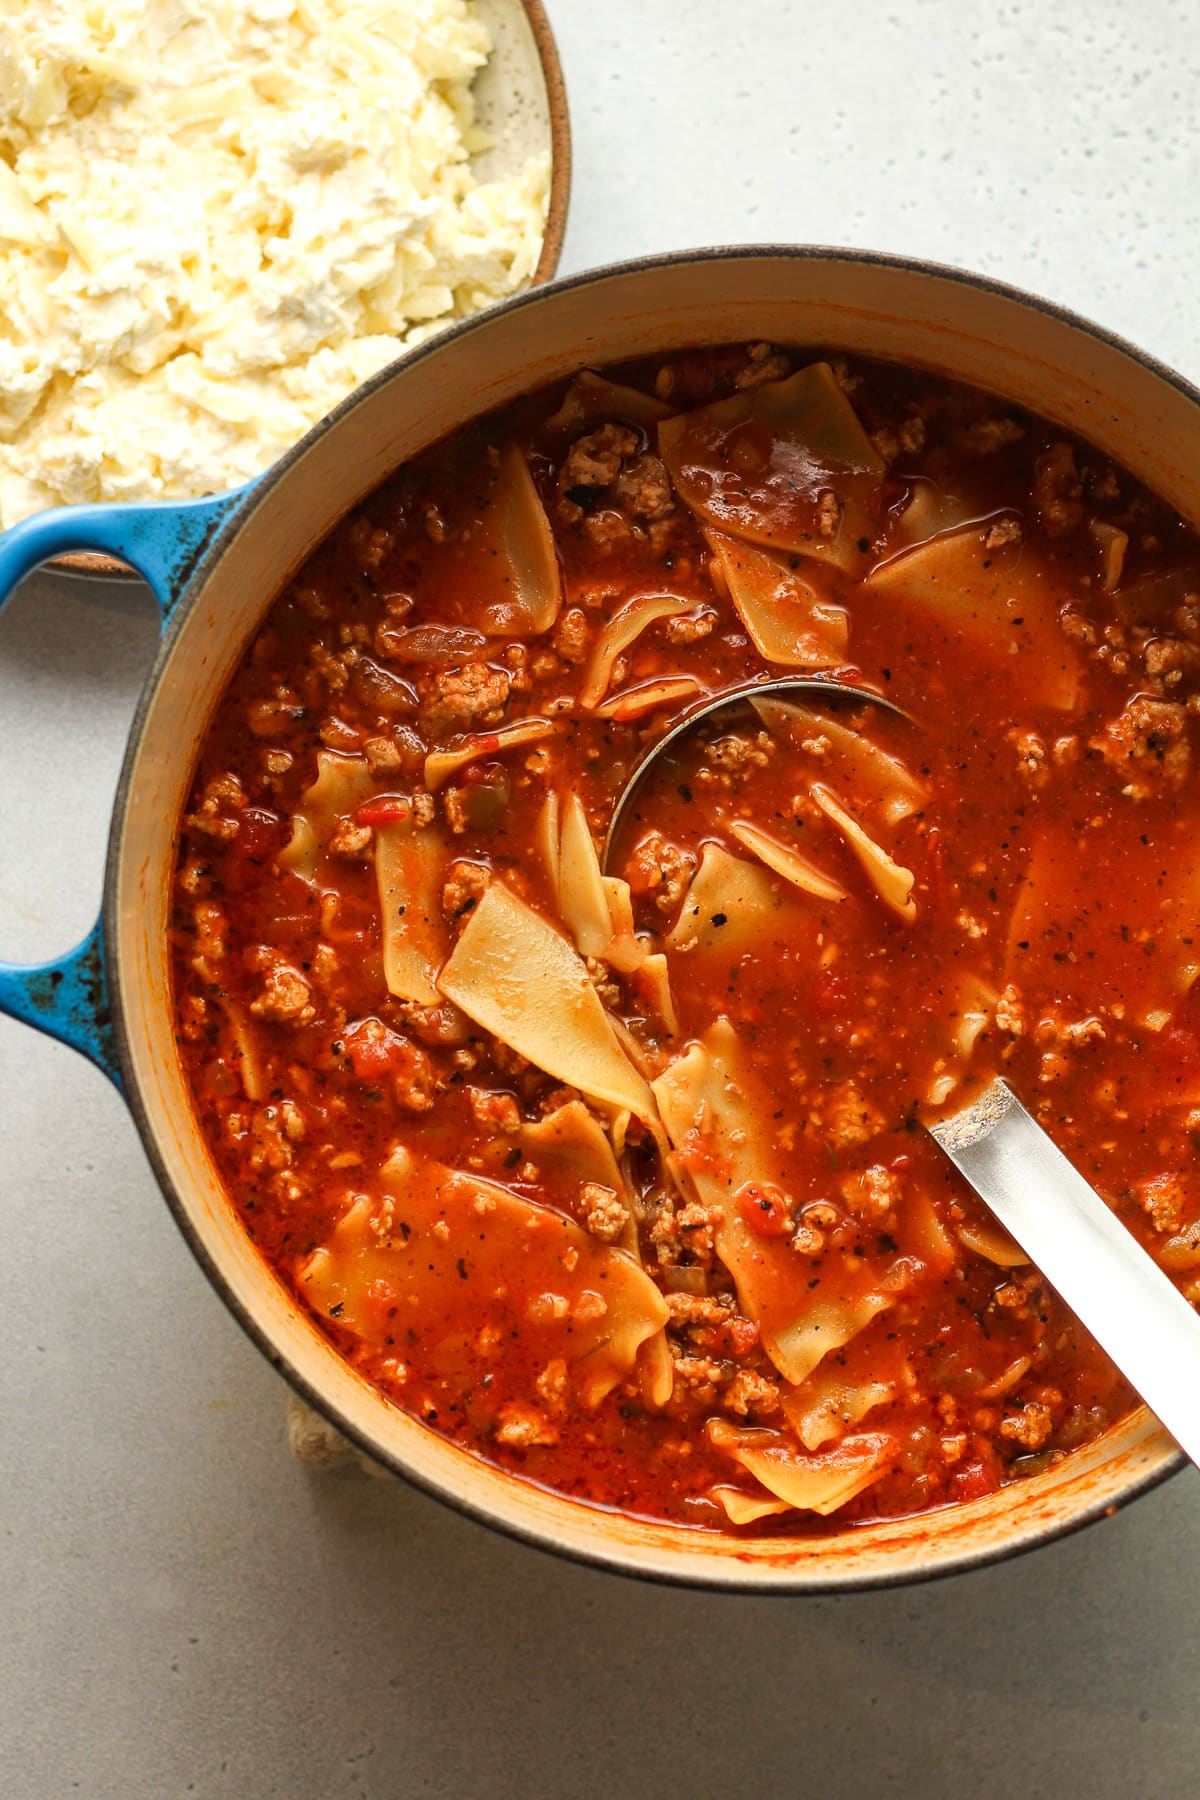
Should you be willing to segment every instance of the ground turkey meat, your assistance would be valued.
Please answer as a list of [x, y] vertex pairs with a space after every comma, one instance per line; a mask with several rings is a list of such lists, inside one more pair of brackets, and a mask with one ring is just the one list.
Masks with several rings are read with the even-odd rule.
[[1181, 1228], [1185, 1214], [1186, 1197], [1182, 1180], [1177, 1174], [1165, 1173], [1143, 1179], [1133, 1190], [1138, 1203], [1148, 1215], [1156, 1231], [1165, 1233], [1178, 1232]]
[[490, 884], [491, 874], [485, 866], [461, 858], [450, 865], [443, 889], [442, 904], [446, 917], [452, 920], [462, 917], [473, 910]]
[[587, 656], [591, 632], [591, 627], [586, 614], [580, 607], [570, 607], [559, 618], [554, 634], [554, 645], [557, 653], [567, 664], [580, 664]]
[[514, 1096], [508, 1093], [468, 1088], [467, 1099], [477, 1125], [486, 1132], [513, 1136], [520, 1130], [522, 1121], [520, 1109]]
[[466, 731], [476, 724], [494, 724], [499, 722], [508, 699], [511, 679], [506, 671], [480, 661], [427, 675], [422, 681], [419, 719], [422, 730], [431, 738], [438, 739], [449, 733]]
[[430, 1058], [424, 1050], [402, 1038], [397, 1038], [398, 1049], [393, 1054], [394, 1083], [393, 1088], [398, 1104], [414, 1112], [424, 1112], [433, 1108], [437, 1082], [435, 1072]]
[[349, 860], [364, 859], [370, 850], [373, 840], [373, 831], [370, 825], [358, 825], [351, 816], [338, 820], [328, 844], [330, 854]]
[[1042, 1402], [1030, 1401], [1022, 1407], [1020, 1412], [1004, 1418], [999, 1427], [1001, 1436], [1016, 1443], [1028, 1451], [1036, 1451], [1045, 1444], [1053, 1429], [1053, 1418], [1049, 1407]]
[[1082, 521], [1084, 514], [1082, 487], [1073, 449], [1068, 443], [1058, 442], [1042, 453], [1036, 460], [1032, 497], [1042, 525], [1049, 536], [1058, 537], [1076, 529]]
[[697, 864], [695, 854], [654, 831], [642, 840], [633, 851], [626, 868], [626, 878], [633, 894], [652, 896], [658, 908], [665, 913], [671, 913], [681, 901], [690, 883]]
[[1200, 646], [1179, 638], [1166, 637], [1146, 642], [1144, 657], [1147, 675], [1157, 691], [1164, 691], [1179, 687], [1185, 680], [1191, 688], [1200, 672]]
[[722, 1395], [722, 1406], [741, 1417], [749, 1415], [765, 1416], [779, 1409], [779, 1386], [769, 1378], [748, 1369], [741, 1369], [735, 1376]]
[[521, 1449], [537, 1446], [554, 1446], [559, 1440], [559, 1431], [539, 1409], [513, 1401], [501, 1407], [495, 1434], [498, 1443]]
[[955, 434], [955, 446], [966, 455], [977, 457], [990, 456], [1018, 441], [1024, 436], [1024, 427], [1014, 419], [985, 417], [973, 421]]
[[569, 450], [560, 474], [560, 487], [568, 494], [580, 488], [604, 488], [612, 484], [620, 471], [623, 461], [636, 455], [640, 442], [638, 434], [629, 428], [609, 423], [577, 440]]
[[621, 1237], [628, 1219], [628, 1209], [614, 1189], [600, 1183], [588, 1182], [583, 1185], [580, 1194], [580, 1204], [586, 1226], [590, 1234], [608, 1245], [615, 1242]]
[[716, 612], [703, 610], [693, 614], [685, 614], [669, 619], [665, 626], [665, 634], [669, 642], [680, 645], [691, 644], [710, 636], [719, 621]]
[[872, 1165], [861, 1174], [848, 1177], [842, 1182], [841, 1191], [850, 1211], [859, 1217], [879, 1222], [895, 1209], [901, 1196], [903, 1184], [901, 1176], [882, 1165]]
[[1124, 792], [1138, 799], [1150, 794], [1155, 778], [1173, 787], [1181, 785], [1189, 772], [1190, 752], [1186, 729], [1186, 710], [1180, 702], [1153, 699], [1139, 694], [1089, 743], [1117, 772], [1128, 773], [1131, 779]]
[[667, 518], [674, 511], [674, 496], [665, 466], [656, 455], [645, 453], [637, 457], [621, 471], [611, 489], [611, 497], [635, 519], [651, 522]]
[[672, 1291], [667, 1297], [672, 1323], [678, 1326], [724, 1324], [733, 1314], [733, 1308], [730, 1303], [711, 1296]]
[[567, 454], [560, 473], [559, 484], [569, 516], [578, 517], [577, 508], [585, 490], [603, 490], [608, 504], [619, 508], [633, 518], [649, 522], [665, 519], [674, 509], [674, 497], [667, 471], [658, 457], [649, 452], [639, 452], [640, 436], [629, 428], [609, 423], [577, 440]]
[[868, 1101], [851, 1082], [846, 1082], [832, 1090], [826, 1103], [824, 1126], [838, 1145], [846, 1147], [866, 1143], [881, 1131], [885, 1123], [883, 1115]]
[[748, 389], [785, 379], [790, 371], [790, 360], [786, 353], [763, 341], [747, 346], [745, 363], [734, 375], [735, 388]]
[[256, 1016], [273, 1023], [303, 1025], [310, 1023], [315, 1016], [315, 1009], [311, 1003], [311, 989], [300, 973], [285, 962], [281, 960], [272, 963], [265, 969], [263, 992], [251, 1003], [250, 1010]]

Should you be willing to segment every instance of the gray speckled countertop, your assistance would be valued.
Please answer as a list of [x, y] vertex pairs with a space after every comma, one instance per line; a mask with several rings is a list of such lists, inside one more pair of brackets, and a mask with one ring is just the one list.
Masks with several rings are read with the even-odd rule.
[[[286, 1450], [283, 1387], [211, 1293], [167, 1216], [122, 1105], [102, 1077], [66, 1050], [0, 1020], [0, 1197], [3, 1207], [0, 1792], [26, 1800], [58, 1795], [336, 1800], [357, 1796], [702, 1796], [732, 1793], [993, 1800], [1019, 1792], [1107, 1800], [1180, 1800], [1197, 1792], [1200, 1757], [1200, 1485], [1190, 1471], [1112, 1520], [1018, 1562], [926, 1588], [818, 1601], [722, 1598], [636, 1585], [554, 1561], [492, 1535], [394, 1483], [300, 1469]], [[563, 271], [630, 254], [721, 241], [796, 239], [898, 250], [985, 270], [1071, 304], [1200, 379], [1200, 17], [1188, 0], [902, 0], [821, 7], [783, 0], [550, 0], [574, 106], [576, 185]], [[121, 741], [155, 635], [148, 599], [32, 580], [0, 623], [0, 942], [7, 956], [48, 956], [91, 922]]]

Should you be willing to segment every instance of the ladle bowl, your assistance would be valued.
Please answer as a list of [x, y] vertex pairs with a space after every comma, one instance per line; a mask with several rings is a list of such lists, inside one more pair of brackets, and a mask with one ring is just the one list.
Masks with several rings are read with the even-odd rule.
[[878, 691], [824, 675], [780, 677], [747, 682], [702, 699], [683, 711], [671, 727], [645, 749], [626, 781], [612, 812], [601, 861], [604, 872], [608, 874], [611, 857], [634, 798], [657, 763], [673, 747], [704, 722], [763, 697], [802, 696], [820, 706], [869, 705], [879, 708], [913, 725], [913, 717]]

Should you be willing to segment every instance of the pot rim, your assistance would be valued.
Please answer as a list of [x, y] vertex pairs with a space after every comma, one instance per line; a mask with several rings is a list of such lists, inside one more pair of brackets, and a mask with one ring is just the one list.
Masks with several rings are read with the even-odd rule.
[[[646, 271], [691, 264], [785, 260], [846, 263], [893, 269], [986, 292], [1051, 318], [1119, 352], [1169, 385], [1200, 409], [1200, 388], [1156, 357], [1071, 309], [998, 279], [920, 258], [845, 247], [767, 242], [677, 250], [605, 264], [531, 288], [451, 326], [406, 353], [363, 383], [259, 478], [212, 539], [181, 592], [138, 700], [117, 785], [107, 845], [101, 923], [112, 1005], [112, 1029], [125, 1097], [158, 1185], [179, 1230], [223, 1304], [269, 1362], [299, 1394], [365, 1455], [411, 1486], [470, 1519], [543, 1552], [631, 1578], [668, 1586], [760, 1595], [826, 1594], [887, 1589], [940, 1579], [1004, 1561], [1069, 1536], [1124, 1507], [1179, 1472], [1189, 1461], [1182, 1450], [1129, 1479], [1116, 1494], [1097, 1496], [1062, 1518], [1027, 1526], [1003, 1545], [943, 1554], [935, 1566], [905, 1564], [880, 1575], [813, 1575], [801, 1564], [776, 1567], [769, 1580], [742, 1578], [726, 1561], [714, 1558], [711, 1572], [633, 1565], [620, 1551], [560, 1541], [405, 1465], [353, 1422], [291, 1362], [241, 1302], [203, 1240], [162, 1154], [138, 1085], [127, 1032], [116, 901], [124, 826], [147, 720], [181, 632], [209, 576], [251, 512], [263, 504], [301, 456], [367, 398], [402, 377], [412, 365], [485, 328], [499, 314], [553, 303], [559, 294]], [[595, 1511], [564, 1495], [562, 1505]], [[263, 1263], [264, 1279], [277, 1279]]]

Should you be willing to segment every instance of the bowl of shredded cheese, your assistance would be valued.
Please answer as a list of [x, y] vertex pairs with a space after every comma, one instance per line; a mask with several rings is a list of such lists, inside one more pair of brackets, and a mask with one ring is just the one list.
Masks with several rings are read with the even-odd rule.
[[[569, 184], [569, 139], [561, 68], [538, 0], [259, 0], [0, 0], [0, 403], [0, 530], [47, 506], [199, 497], [255, 478], [367, 377], [441, 328], [554, 273], [560, 251]], [[62, 559], [60, 566], [124, 572], [122, 565], [94, 556]]]

